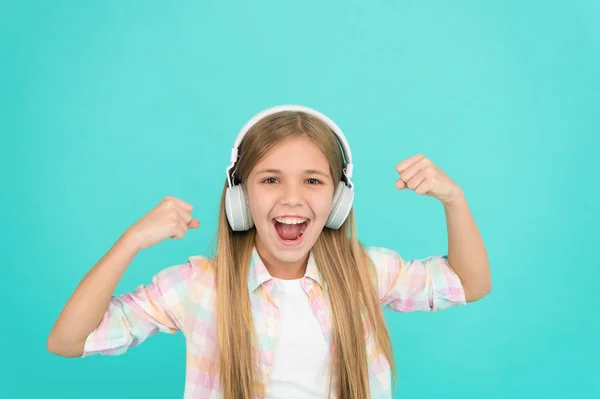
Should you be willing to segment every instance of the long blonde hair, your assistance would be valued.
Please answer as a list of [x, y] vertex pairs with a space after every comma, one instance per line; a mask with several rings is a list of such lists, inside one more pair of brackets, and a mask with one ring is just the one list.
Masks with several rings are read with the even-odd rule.
[[[374, 268], [356, 236], [353, 210], [343, 224], [337, 231], [325, 227], [312, 248], [318, 270], [327, 286], [331, 305], [333, 347], [330, 380], [336, 379], [338, 399], [369, 399], [369, 384], [364, 321], [372, 327], [377, 350], [384, 354], [390, 365], [394, 379], [396, 374], [392, 346], [376, 290]], [[234, 232], [227, 222], [224, 199], [227, 186], [225, 181], [221, 200], [216, 248], [212, 261], [215, 269], [217, 297], [216, 302], [218, 347], [219, 355], [219, 378], [225, 399], [232, 399], [262, 397], [265, 388], [260, 381], [254, 347], [256, 343], [249, 295], [247, 285], [248, 269], [256, 234], [255, 228], [242, 232]], [[275, 145], [288, 138], [306, 134], [328, 159], [331, 173], [336, 183], [342, 179], [343, 160], [339, 145], [333, 133], [324, 122], [303, 112], [283, 111], [261, 120], [248, 131], [240, 146], [240, 157], [236, 165], [236, 183], [245, 183], [252, 169]]]

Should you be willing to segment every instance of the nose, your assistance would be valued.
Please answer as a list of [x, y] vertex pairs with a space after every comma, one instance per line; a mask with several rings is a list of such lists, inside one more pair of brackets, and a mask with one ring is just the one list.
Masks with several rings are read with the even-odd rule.
[[298, 205], [302, 203], [302, 197], [301, 188], [297, 184], [293, 183], [288, 183], [283, 185], [282, 186], [281, 201], [283, 205], [293, 206]]

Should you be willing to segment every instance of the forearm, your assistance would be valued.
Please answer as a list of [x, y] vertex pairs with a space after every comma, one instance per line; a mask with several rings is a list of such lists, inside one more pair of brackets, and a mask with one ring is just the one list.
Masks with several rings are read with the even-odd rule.
[[129, 265], [139, 250], [130, 240], [125, 233], [98, 262], [88, 271], [71, 296], [58, 317], [48, 337], [47, 347], [50, 352], [67, 357], [81, 356], [86, 338], [99, 324], [108, 308], [110, 300], [117, 285]]
[[465, 198], [462, 193], [457, 199], [444, 205], [448, 235], [448, 262], [460, 279], [464, 288], [467, 302], [472, 302], [480, 299], [491, 291], [491, 274], [487, 252], [481, 235]]

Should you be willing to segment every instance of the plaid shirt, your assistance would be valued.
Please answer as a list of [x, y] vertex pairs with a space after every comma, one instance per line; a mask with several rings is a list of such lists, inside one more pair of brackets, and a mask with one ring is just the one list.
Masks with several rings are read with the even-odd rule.
[[[184, 398], [222, 398], [218, 375], [218, 365], [215, 304], [216, 299], [214, 274], [206, 258], [192, 255], [187, 263], [168, 267], [157, 273], [149, 284], [139, 286], [132, 292], [112, 297], [108, 308], [98, 327], [87, 337], [82, 358], [93, 354], [118, 355], [141, 343], [150, 336], [159, 332], [174, 333], [181, 331], [186, 339], [186, 370]], [[392, 311], [403, 312], [439, 310], [466, 303], [460, 280], [450, 267], [445, 256], [437, 256], [405, 261], [393, 250], [368, 246], [367, 251], [377, 269], [378, 293], [381, 305]], [[260, 372], [265, 386], [268, 382], [278, 335], [278, 309], [271, 299], [275, 283], [254, 248], [249, 267], [248, 286], [258, 346], [255, 351], [258, 355]], [[312, 254], [310, 254], [305, 275], [301, 284], [309, 299], [310, 306], [321, 327], [327, 341], [332, 350], [332, 335], [331, 312], [327, 290], [319, 274]], [[367, 331], [366, 345], [371, 399], [392, 398], [390, 365], [384, 355], [377, 355], [373, 332]]]

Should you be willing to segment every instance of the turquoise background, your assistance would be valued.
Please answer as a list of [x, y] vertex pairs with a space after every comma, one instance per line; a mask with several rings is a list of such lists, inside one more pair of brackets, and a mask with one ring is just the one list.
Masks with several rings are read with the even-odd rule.
[[202, 226], [179, 241], [167, 241], [139, 253], [121, 281], [116, 292], [130, 291], [166, 266], [187, 261], [187, 256], [207, 253], [216, 229], [218, 202], [231, 147], [238, 130], [254, 113], [275, 104], [296, 103], [314, 107], [333, 118], [347, 134], [355, 160], [356, 207], [359, 238], [366, 244], [392, 247], [406, 258], [445, 253], [447, 241], [443, 207], [434, 199], [395, 189], [395, 163], [419, 152], [428, 156], [463, 187], [487, 245], [493, 271], [493, 292], [482, 301], [439, 313], [386, 314], [393, 336], [400, 377], [396, 398], [600, 398], [600, 352], [598, 318], [599, 167], [600, 63], [600, 4], [595, 1], [462, 2], [382, 0], [165, 2], [153, 1], [0, 1], [0, 158], [2, 233], [3, 360], [0, 391], [2, 398], [182, 398], [185, 361], [184, 336], [155, 336], [124, 356], [65, 359], [47, 353], [45, 340], [60, 310], [83, 276], [124, 231], [166, 195], [175, 195], [193, 204]]

